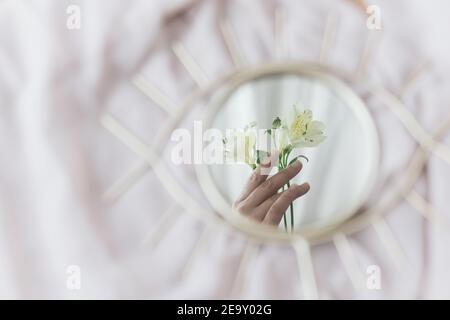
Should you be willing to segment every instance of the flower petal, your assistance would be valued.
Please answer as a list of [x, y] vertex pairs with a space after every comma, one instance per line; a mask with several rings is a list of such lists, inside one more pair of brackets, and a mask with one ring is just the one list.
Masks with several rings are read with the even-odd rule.
[[306, 108], [303, 112], [304, 121], [307, 123], [311, 122], [313, 117], [313, 114], [311, 110], [307, 109]]
[[311, 135], [324, 134], [325, 130], [325, 125], [323, 122], [315, 120], [312, 120], [308, 125], [307, 131], [307, 135]]

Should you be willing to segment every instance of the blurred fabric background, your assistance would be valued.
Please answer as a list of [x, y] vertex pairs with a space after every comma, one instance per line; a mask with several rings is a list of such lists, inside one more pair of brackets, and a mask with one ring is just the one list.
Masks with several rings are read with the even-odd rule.
[[[100, 197], [107, 188], [140, 160], [100, 125], [99, 118], [105, 112], [110, 112], [149, 144], [168, 116], [133, 86], [130, 79], [140, 71], [178, 104], [192, 91], [194, 83], [171, 51], [172, 42], [180, 39], [211, 80], [231, 70], [232, 65], [219, 32], [218, 21], [226, 15], [236, 31], [245, 56], [251, 64], [274, 59], [273, 9], [282, 4], [287, 10], [286, 31], [289, 59], [317, 62], [326, 15], [331, 11], [340, 17], [334, 46], [328, 62], [347, 70], [354, 69], [364, 44], [366, 14], [348, 1], [328, 0], [275, 1], [265, 0], [196, 1], [92, 0], [1, 0], [0, 5], [0, 298], [114, 298], [260, 298], [289, 299], [302, 298], [296, 261], [291, 249], [268, 245], [262, 248], [249, 266], [244, 289], [232, 295], [231, 289], [246, 239], [242, 234], [226, 232], [212, 234], [188, 276], [182, 277], [183, 268], [203, 227], [201, 222], [181, 211], [155, 248], [142, 246], [142, 240], [173, 202], [151, 171], [113, 205], [104, 205]], [[422, 61], [427, 61], [427, 70], [403, 98], [407, 107], [427, 130], [433, 131], [450, 112], [450, 45], [448, 41], [450, 2], [442, 0], [382, 0], [365, 2], [381, 7], [383, 35], [368, 71], [370, 79], [397, 93], [410, 72]], [[372, 229], [353, 235], [351, 243], [362, 269], [375, 263], [382, 269], [382, 289], [355, 292], [332, 244], [324, 244], [312, 249], [320, 297], [324, 299], [362, 298], [450, 298], [450, 267], [449, 234], [426, 221], [411, 207], [403, 203], [389, 213], [386, 219], [405, 251], [412, 270], [396, 270]], [[415, 148], [415, 142], [392, 116], [380, 111], [376, 114], [387, 156], [383, 161], [382, 174], [401, 172]], [[432, 155], [425, 175], [416, 186], [417, 191], [428, 199], [440, 214], [449, 219], [448, 194], [450, 187], [450, 167]], [[81, 29], [69, 30], [66, 25], [68, 5], [77, 5], [81, 10]], [[80, 266], [81, 288], [74, 291], [67, 287], [68, 266]], [[179, 183], [196, 190], [192, 168], [186, 168]], [[449, 135], [444, 142], [450, 146]]]

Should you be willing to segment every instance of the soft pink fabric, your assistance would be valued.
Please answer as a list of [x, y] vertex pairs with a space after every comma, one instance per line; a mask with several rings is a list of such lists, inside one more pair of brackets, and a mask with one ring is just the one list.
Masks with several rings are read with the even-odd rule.
[[[99, 124], [99, 116], [107, 110], [149, 144], [167, 116], [131, 84], [130, 79], [137, 72], [141, 72], [179, 104], [195, 86], [170, 49], [172, 41], [180, 40], [198, 61], [209, 78], [214, 79], [227, 73], [232, 66], [219, 32], [218, 20], [225, 15], [229, 18], [247, 60], [256, 63], [274, 58], [273, 17], [274, 1], [134, 1], [52, 0], [43, 1], [3, 0], [0, 4], [0, 298], [228, 298], [246, 238], [237, 233], [215, 232], [210, 237], [187, 278], [181, 279], [181, 272], [202, 229], [202, 223], [182, 211], [156, 248], [141, 247], [142, 239], [173, 201], [151, 171], [114, 205], [106, 208], [100, 201], [100, 194], [138, 162], [138, 158]], [[449, 232], [434, 227], [405, 202], [388, 214], [387, 220], [411, 262], [412, 271], [397, 271], [372, 228], [349, 237], [362, 271], [374, 263], [382, 269], [382, 290], [354, 292], [332, 243], [314, 247], [312, 252], [320, 298], [450, 298], [450, 267]], [[406, 106], [432, 132], [449, 113], [450, 45], [448, 41], [450, 3], [443, 1], [380, 0], [383, 30], [380, 41], [368, 70], [368, 78], [397, 93], [409, 72], [422, 60], [429, 60], [429, 68], [405, 96]], [[345, 1], [276, 1], [286, 7], [288, 16], [285, 25], [289, 59], [317, 61], [326, 14], [330, 11], [338, 13], [337, 43], [331, 52], [329, 62], [348, 71], [355, 69], [367, 32], [364, 15]], [[248, 298], [303, 298], [293, 249], [270, 246], [262, 247], [249, 266], [245, 288], [237, 297]], [[384, 142], [380, 178], [396, 177], [406, 165], [416, 145], [400, 123], [386, 108], [374, 102], [371, 107]], [[439, 213], [450, 219], [447, 203], [450, 186], [450, 167], [432, 155], [426, 174], [415, 188], [436, 207]], [[82, 13], [82, 29], [71, 31], [66, 28], [66, 9], [69, 4], [80, 5]], [[178, 168], [180, 183], [197, 196], [201, 195], [192, 167]], [[80, 265], [82, 274], [82, 289], [74, 292], [66, 288], [68, 265]]]

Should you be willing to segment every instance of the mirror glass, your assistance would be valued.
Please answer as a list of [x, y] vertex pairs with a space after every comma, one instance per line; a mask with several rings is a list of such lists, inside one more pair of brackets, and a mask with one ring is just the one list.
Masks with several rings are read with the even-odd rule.
[[[314, 118], [325, 123], [327, 138], [319, 147], [302, 149], [301, 153], [308, 158], [309, 162], [302, 160], [303, 169], [293, 182], [299, 184], [308, 181], [311, 187], [309, 193], [295, 201], [295, 229], [323, 227], [328, 227], [339, 223], [352, 216], [365, 200], [373, 184], [378, 163], [378, 141], [375, 127], [369, 112], [364, 104], [354, 92], [346, 84], [331, 76], [319, 76], [315, 74], [282, 73], [262, 76], [243, 82], [229, 91], [217, 105], [210, 116], [208, 127], [219, 128], [223, 132], [231, 128], [242, 128], [250, 122], [256, 121], [259, 128], [270, 128], [274, 118], [288, 113], [294, 103], [312, 110]], [[222, 202], [222, 207], [231, 205], [240, 193], [251, 172], [251, 168], [244, 164], [231, 164], [219, 165], [207, 166], [207, 172], [214, 188], [204, 191], [212, 195], [211, 201]]]

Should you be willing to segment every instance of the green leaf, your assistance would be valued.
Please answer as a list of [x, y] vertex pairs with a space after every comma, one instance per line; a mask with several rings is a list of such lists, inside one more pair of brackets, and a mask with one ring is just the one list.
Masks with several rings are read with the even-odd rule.
[[277, 117], [273, 120], [272, 125], [272, 129], [278, 129], [281, 125], [281, 119], [278, 117]]
[[289, 155], [292, 151], [294, 149], [292, 145], [290, 144], [286, 146], [284, 151]]
[[300, 158], [304, 158], [308, 163], [309, 161], [309, 160], [306, 156], [302, 155], [300, 155], [298, 156], [293, 158], [289, 163], [289, 165], [290, 165], [296, 161], [296, 160]]
[[265, 129], [265, 133], [269, 134], [270, 136], [272, 132], [272, 130], [271, 129], [267, 129], [266, 131]]

